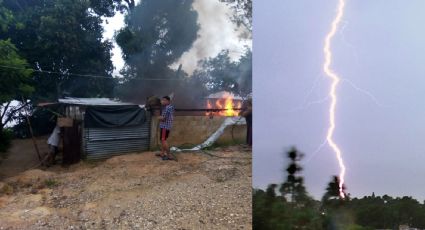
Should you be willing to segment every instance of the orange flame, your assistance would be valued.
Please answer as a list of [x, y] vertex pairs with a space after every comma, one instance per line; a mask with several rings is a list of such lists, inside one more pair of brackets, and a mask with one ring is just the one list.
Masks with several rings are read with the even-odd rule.
[[[221, 98], [217, 99], [215, 102], [215, 109], [224, 109], [215, 113], [216, 114], [220, 116], [229, 116], [227, 117], [234, 116], [238, 116], [239, 112], [234, 109], [239, 109], [242, 107], [242, 103], [240, 101], [236, 103], [234, 101], [234, 97], [230, 94], [226, 94]], [[213, 109], [210, 100], [207, 100], [207, 108], [209, 109]], [[212, 115], [213, 112], [206, 112], [206, 115]]]
[[233, 109], [235, 108], [233, 101], [233, 98], [231, 97], [227, 97], [225, 100], [225, 109], [227, 110], [223, 111], [226, 117], [227, 116], [238, 116], [239, 113]]
[[223, 109], [223, 107], [220, 100], [221, 99], [217, 100], [215, 104], [216, 104], [217, 109]]
[[[207, 109], [212, 109], [212, 106], [210, 100], [207, 100]], [[205, 115], [208, 116], [212, 116], [213, 114], [213, 112], [211, 112], [207, 111]]]

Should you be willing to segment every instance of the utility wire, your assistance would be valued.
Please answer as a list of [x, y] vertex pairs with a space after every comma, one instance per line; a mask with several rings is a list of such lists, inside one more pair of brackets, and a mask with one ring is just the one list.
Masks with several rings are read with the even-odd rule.
[[[117, 79], [119, 80], [120, 78], [109, 77], [98, 75], [85, 74], [65, 73], [58, 72], [52, 71], [48, 71], [35, 69], [29, 68], [21, 68], [10, 66], [0, 65], [0, 68], [14, 69], [17, 70], [31, 70], [35, 72], [43, 73], [54, 74], [65, 75], [70, 76], [98, 78], [111, 79]], [[138, 78], [135, 80], [140, 80], [159, 81], [163, 81], [178, 80], [182, 80], [182, 79], [162, 78]]]
[[[65, 75], [69, 76], [88, 77], [95, 78], [114, 79], [121, 79], [119, 78], [109, 77], [100, 75], [86, 74], [66, 73], [59, 72], [53, 71], [47, 71], [39, 69], [29, 68], [20, 68], [11, 66], [1, 65], [0, 64], [0, 68], [12, 69], [19, 70], [31, 70], [35, 72], [51, 74]], [[136, 80], [158, 81], [159, 81], [182, 80], [180, 79], [158, 78], [157, 78], [137, 78]], [[230, 50], [227, 51], [230, 53], [238, 53], [242, 54], [245, 52]]]

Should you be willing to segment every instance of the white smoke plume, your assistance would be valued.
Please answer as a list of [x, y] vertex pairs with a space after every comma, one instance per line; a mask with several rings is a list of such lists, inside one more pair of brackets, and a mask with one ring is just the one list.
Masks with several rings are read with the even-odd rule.
[[[233, 12], [227, 5], [217, 0], [195, 0], [193, 6], [198, 13], [198, 21], [200, 28], [197, 39], [190, 50], [184, 53], [176, 63], [172, 67], [176, 69], [182, 63], [182, 69], [190, 76], [197, 67], [199, 61], [211, 57], [215, 57], [220, 51], [228, 49], [230, 51], [229, 54], [233, 60], [237, 60], [245, 51], [246, 47], [252, 48], [252, 41], [250, 37], [245, 35], [250, 32], [242, 27], [238, 28], [235, 23], [230, 20]], [[103, 25], [105, 29], [104, 35], [104, 39], [109, 39], [113, 40], [114, 33], [124, 26], [124, 14], [118, 13], [112, 18], [107, 19], [108, 23], [104, 21]], [[114, 75], [120, 76], [119, 71], [124, 65], [121, 50], [118, 45], [114, 42], [114, 46], [112, 60], [115, 67]], [[138, 5], [140, 1], [136, 1]]]
[[242, 27], [238, 28], [236, 24], [230, 20], [233, 12], [227, 5], [216, 0], [194, 0], [193, 8], [198, 12], [198, 22], [200, 26], [197, 39], [190, 50], [184, 53], [180, 59], [172, 66], [176, 68], [181, 64], [184, 71], [191, 75], [197, 67], [199, 61], [210, 57], [214, 57], [218, 55], [221, 50], [229, 50], [229, 54], [233, 60], [236, 60], [243, 55], [247, 47], [252, 48], [252, 40], [243, 35], [248, 32]]

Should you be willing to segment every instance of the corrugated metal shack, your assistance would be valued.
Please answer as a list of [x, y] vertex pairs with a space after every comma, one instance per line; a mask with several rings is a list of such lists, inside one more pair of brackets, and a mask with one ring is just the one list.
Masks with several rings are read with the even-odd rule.
[[[131, 152], [135, 152], [148, 150], [150, 142], [151, 118], [150, 113], [142, 106], [130, 103], [126, 103], [105, 98], [67, 98], [63, 99], [59, 99], [59, 103], [64, 109], [65, 117], [73, 119], [74, 131], [68, 134], [64, 132], [64, 163], [67, 157], [70, 159], [75, 159], [75, 156], [69, 156], [69, 154], [78, 155], [77, 148], [79, 148], [82, 154], [80, 154], [82, 158], [91, 159], [100, 159]], [[76, 146], [76, 141], [68, 141], [76, 138], [76, 134], [81, 141], [78, 147]], [[72, 160], [68, 163], [73, 163], [76, 161]]]

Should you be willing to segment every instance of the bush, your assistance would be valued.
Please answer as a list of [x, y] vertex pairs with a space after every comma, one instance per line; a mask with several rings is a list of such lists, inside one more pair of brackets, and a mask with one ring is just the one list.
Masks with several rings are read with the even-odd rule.
[[11, 140], [13, 139], [13, 132], [9, 129], [3, 129], [0, 133], [0, 153], [5, 153], [7, 151], [11, 144]]
[[4, 194], [9, 195], [13, 194], [13, 187], [8, 184], [5, 184], [0, 182], [0, 195]]
[[45, 186], [49, 188], [51, 188], [55, 187], [59, 185], [59, 182], [53, 179], [48, 179], [46, 180], [45, 181]]

